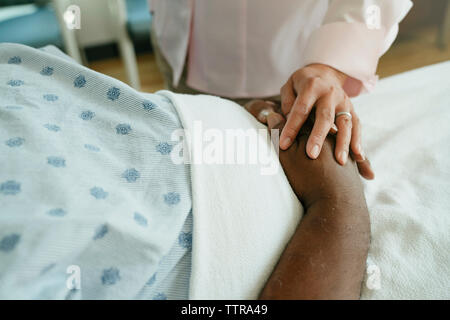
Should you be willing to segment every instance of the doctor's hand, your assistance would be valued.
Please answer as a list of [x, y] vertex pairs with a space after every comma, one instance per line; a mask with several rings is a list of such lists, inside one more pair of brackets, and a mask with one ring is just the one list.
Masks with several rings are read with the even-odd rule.
[[[272, 129], [280, 129], [282, 132], [286, 126], [286, 119], [282, 112], [281, 107], [272, 101], [256, 100], [252, 100], [245, 105], [246, 110], [254, 116], [260, 122], [267, 125], [270, 133]], [[374, 173], [368, 159], [366, 158], [358, 160], [358, 159], [351, 150], [350, 155], [356, 163], [360, 175], [366, 179], [370, 180], [374, 178]], [[293, 141], [294, 145], [297, 142], [300, 135], [309, 137], [315, 125], [314, 115], [309, 116], [299, 132], [294, 138]], [[332, 127], [325, 135], [326, 138], [329, 132], [330, 135], [335, 135], [335, 131]], [[302, 143], [304, 148], [306, 143]], [[337, 143], [335, 142], [333, 149]], [[337, 136], [334, 140], [336, 142]]]
[[351, 151], [355, 161], [364, 161], [365, 157], [361, 145], [361, 127], [359, 119], [354, 110], [352, 103], [343, 88], [346, 79], [346, 75], [326, 65], [320, 64], [312, 64], [295, 71], [281, 89], [281, 109], [287, 120], [286, 124], [280, 137], [280, 147], [283, 151], [290, 147], [301, 128], [309, 117], [310, 113], [314, 111], [315, 119], [314, 126], [306, 144], [307, 155], [312, 159], [316, 159], [319, 155], [326, 137], [333, 125], [337, 126], [336, 146], [334, 152], [336, 159], [341, 165], [345, 164]]

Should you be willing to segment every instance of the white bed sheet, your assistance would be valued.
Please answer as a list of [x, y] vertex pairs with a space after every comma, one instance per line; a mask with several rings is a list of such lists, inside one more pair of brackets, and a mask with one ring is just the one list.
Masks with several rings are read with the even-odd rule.
[[376, 266], [370, 268], [372, 278], [376, 278], [379, 270], [379, 287], [371, 290], [364, 284], [363, 299], [450, 299], [450, 62], [444, 62], [391, 77], [380, 81], [374, 93], [353, 100], [363, 124], [363, 136], [370, 160], [376, 172], [376, 180], [365, 183], [365, 192], [371, 217], [372, 239], [368, 263]]

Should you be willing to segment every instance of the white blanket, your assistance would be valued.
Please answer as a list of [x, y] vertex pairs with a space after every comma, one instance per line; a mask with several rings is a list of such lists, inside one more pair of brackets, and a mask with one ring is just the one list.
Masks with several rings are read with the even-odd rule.
[[[450, 128], [450, 61], [392, 77], [381, 81], [374, 93], [353, 100], [363, 123], [366, 149], [376, 173], [376, 180], [365, 183], [365, 191], [371, 215], [372, 240], [368, 263], [368, 276], [363, 286], [363, 299], [450, 298]], [[302, 216], [302, 208], [292, 191], [282, 170], [276, 175], [262, 175], [256, 165], [217, 165], [193, 164], [191, 168], [193, 196], [194, 228], [190, 299], [255, 299], [261, 289]], [[188, 130], [193, 128], [195, 120], [202, 119], [203, 128], [261, 128], [259, 124], [239, 106], [229, 101], [209, 96], [186, 96], [163, 92], [174, 100], [184, 126]]]
[[[191, 164], [194, 221], [193, 234], [192, 268], [189, 299], [255, 299], [278, 260], [279, 256], [295, 230], [303, 212], [303, 208], [293, 192], [274, 152], [271, 159], [278, 164], [279, 168], [276, 175], [262, 175], [262, 166], [257, 165], [223, 164]], [[180, 115], [184, 128], [193, 135], [196, 120], [202, 119], [203, 133], [212, 128], [221, 130], [265, 128], [240, 106], [230, 101], [211, 96], [201, 95], [197, 96], [174, 94], [165, 90], [164, 94], [171, 98]], [[259, 145], [267, 152], [274, 147], [267, 142]]]

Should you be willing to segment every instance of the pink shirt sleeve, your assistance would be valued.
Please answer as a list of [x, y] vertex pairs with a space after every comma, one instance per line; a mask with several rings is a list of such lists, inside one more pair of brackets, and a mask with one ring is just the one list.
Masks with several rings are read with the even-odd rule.
[[389, 49], [398, 32], [398, 24], [405, 16], [412, 6], [412, 2], [408, 0], [374, 0], [370, 1], [350, 0], [331, 0], [330, 4], [322, 26], [314, 31], [310, 36], [304, 53], [303, 66], [315, 63], [326, 64], [348, 75], [344, 88], [349, 96], [355, 96], [362, 92], [371, 91], [374, 87], [378, 78], [376, 74], [376, 70], [379, 58]]

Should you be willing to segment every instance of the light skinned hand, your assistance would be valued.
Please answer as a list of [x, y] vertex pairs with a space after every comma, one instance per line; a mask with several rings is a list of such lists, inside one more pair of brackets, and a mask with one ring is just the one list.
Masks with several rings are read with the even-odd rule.
[[[355, 161], [365, 161], [365, 156], [361, 144], [361, 126], [360, 121], [349, 98], [343, 88], [347, 76], [341, 72], [323, 64], [312, 64], [295, 71], [281, 89], [281, 111], [288, 119], [280, 137], [280, 148], [285, 151], [292, 143], [300, 129], [313, 111], [315, 116], [315, 123], [306, 145], [307, 155], [312, 159], [316, 159], [319, 155], [326, 137], [333, 125], [337, 126], [338, 130], [336, 139], [335, 156], [339, 164], [344, 165], [351, 153]], [[352, 114], [352, 119], [345, 115], [340, 116], [335, 120], [335, 115], [343, 110]]]

